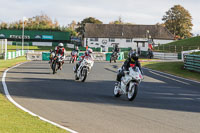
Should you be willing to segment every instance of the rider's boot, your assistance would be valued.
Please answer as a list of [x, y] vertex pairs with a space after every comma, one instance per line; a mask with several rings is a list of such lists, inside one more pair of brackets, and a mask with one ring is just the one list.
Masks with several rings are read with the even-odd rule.
[[77, 62], [74, 72], [74, 73], [78, 73], [77, 72], [79, 65]]

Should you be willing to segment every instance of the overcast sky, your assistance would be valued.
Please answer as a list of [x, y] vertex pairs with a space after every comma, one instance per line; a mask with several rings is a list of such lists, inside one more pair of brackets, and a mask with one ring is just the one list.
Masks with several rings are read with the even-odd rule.
[[167, 11], [176, 4], [180, 4], [190, 12], [193, 18], [193, 24], [194, 24], [192, 32], [196, 34], [200, 34], [200, 17], [199, 12], [200, 4], [200, 0], [0, 0], [1, 5], [0, 8], [0, 22], [4, 21], [5, 22], [9, 22], [16, 21], [23, 18], [23, 16], [27, 17], [31, 17], [45, 13], [53, 19], [57, 19], [61, 25], [65, 25], [70, 24], [72, 20], [79, 21], [87, 17], [94, 17], [101, 20], [105, 23], [116, 20], [120, 15], [123, 21], [138, 24], [151, 24], [162, 23], [162, 18], [166, 11]]

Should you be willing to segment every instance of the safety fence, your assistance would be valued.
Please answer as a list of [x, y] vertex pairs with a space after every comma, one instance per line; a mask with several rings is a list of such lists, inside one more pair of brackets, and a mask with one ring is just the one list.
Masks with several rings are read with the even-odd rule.
[[184, 68], [186, 69], [195, 71], [200, 72], [200, 55], [185, 55], [184, 58]]

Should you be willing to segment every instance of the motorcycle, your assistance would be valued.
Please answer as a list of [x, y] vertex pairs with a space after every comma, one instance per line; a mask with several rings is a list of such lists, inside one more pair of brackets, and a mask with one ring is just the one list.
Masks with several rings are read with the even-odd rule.
[[54, 74], [56, 73], [59, 68], [60, 70], [61, 65], [62, 67], [63, 61], [63, 57], [59, 54], [53, 58], [53, 60], [52, 67], [51, 67], [53, 71], [53, 75]]
[[152, 59], [154, 56], [152, 51], [149, 51], [147, 55], [147, 58]]
[[72, 51], [71, 53], [71, 57], [69, 63], [73, 63], [77, 60], [77, 56], [78, 52], [76, 51]]
[[110, 64], [113, 60], [116, 64], [116, 60], [118, 59], [118, 53], [116, 52], [113, 52], [111, 55], [110, 62]]
[[[124, 71], [125, 74], [126, 75], [121, 78], [121, 82], [117, 85], [114, 88], [114, 96], [116, 97], [120, 97], [122, 94], [127, 95], [129, 101], [133, 101], [135, 98], [137, 94], [139, 85], [144, 78], [143, 77], [139, 68], [137, 67], [131, 67], [130, 66], [129, 71]], [[120, 72], [121, 70], [122, 69], [117, 70]]]
[[53, 60], [55, 56], [55, 52], [51, 52], [50, 54], [50, 58], [48, 59], [50, 59], [49, 63], [52, 70], [52, 68]]
[[[83, 82], [86, 80], [87, 76], [89, 73], [89, 72], [93, 66], [94, 62], [92, 58], [88, 56], [86, 56], [81, 63], [78, 69], [77, 68], [77, 72], [75, 74], [75, 80], [79, 80], [79, 79]], [[76, 67], [75, 65], [74, 70], [75, 72]]]

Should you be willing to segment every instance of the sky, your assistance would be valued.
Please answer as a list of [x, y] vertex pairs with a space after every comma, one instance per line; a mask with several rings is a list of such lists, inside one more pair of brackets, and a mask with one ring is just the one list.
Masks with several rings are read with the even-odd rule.
[[61, 25], [69, 25], [74, 19], [77, 23], [87, 17], [94, 17], [100, 20], [104, 23], [108, 23], [116, 20], [121, 16], [121, 17], [124, 22], [128, 22], [136, 24], [150, 24], [163, 23], [162, 18], [169, 9], [175, 5], [179, 4], [189, 11], [193, 19], [192, 22], [194, 26], [193, 27], [192, 33], [196, 34], [200, 34], [200, 17], [199, 12], [200, 4], [200, 0], [0, 0], [1, 5], [0, 8], [0, 22], [9, 22], [17, 21], [25, 17], [29, 18], [37, 15], [46, 14], [54, 20], [56, 19]]

